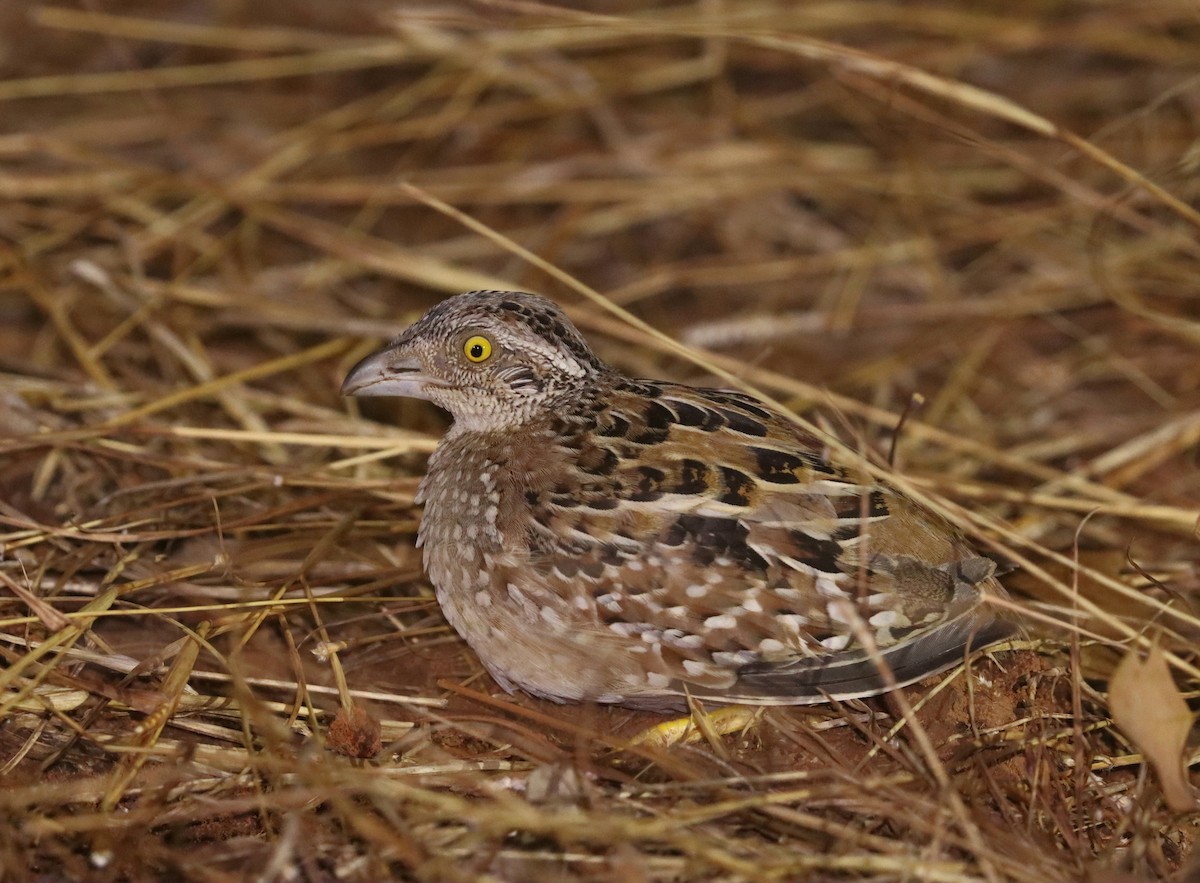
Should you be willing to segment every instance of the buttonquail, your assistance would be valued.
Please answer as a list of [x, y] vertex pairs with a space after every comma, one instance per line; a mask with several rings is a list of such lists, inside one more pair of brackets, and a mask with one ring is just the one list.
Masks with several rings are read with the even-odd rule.
[[450, 412], [455, 421], [433, 455], [417, 498], [425, 507], [419, 533], [426, 569], [446, 617], [500, 685], [559, 701], [584, 700], [662, 710], [681, 708], [687, 694], [717, 703], [798, 705], [885, 692], [882, 662], [902, 686], [951, 667], [970, 650], [999, 640], [1012, 630], [982, 600], [983, 594], [1004, 595], [993, 568], [945, 521], [879, 482], [828, 461], [821, 442], [746, 393], [628, 377], [603, 363], [557, 306], [538, 295], [478, 290], [444, 300], [392, 342], [354, 367], [341, 388], [345, 395], [404, 396], [429, 400]]

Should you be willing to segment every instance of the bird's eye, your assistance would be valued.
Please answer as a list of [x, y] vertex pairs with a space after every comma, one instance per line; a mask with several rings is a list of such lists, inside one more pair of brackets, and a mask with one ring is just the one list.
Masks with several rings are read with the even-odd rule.
[[491, 356], [493, 349], [491, 341], [486, 337], [480, 335], [476, 335], [467, 339], [464, 345], [464, 352], [469, 361], [476, 363], [482, 362], [486, 360]]

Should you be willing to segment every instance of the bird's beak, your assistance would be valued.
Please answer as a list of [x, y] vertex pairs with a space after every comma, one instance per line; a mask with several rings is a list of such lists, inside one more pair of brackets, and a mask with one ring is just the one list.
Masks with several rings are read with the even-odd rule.
[[429, 386], [445, 386], [442, 382], [421, 373], [421, 365], [416, 356], [406, 354], [391, 347], [387, 347], [368, 356], [356, 364], [346, 377], [341, 387], [341, 394], [347, 396], [390, 396], [429, 399]]

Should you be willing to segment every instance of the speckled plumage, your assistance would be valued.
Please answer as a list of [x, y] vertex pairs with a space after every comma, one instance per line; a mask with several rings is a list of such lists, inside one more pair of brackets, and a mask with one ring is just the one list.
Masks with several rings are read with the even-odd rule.
[[544, 297], [514, 292], [472, 292], [443, 301], [392, 343], [354, 368], [342, 388], [347, 395], [413, 395], [449, 409], [455, 421], [431, 459], [417, 499], [426, 506], [419, 533], [427, 570], [446, 617], [502, 686], [561, 701], [585, 700], [661, 709], [682, 707], [685, 694], [721, 703], [800, 704], [878, 694], [887, 688], [876, 661], [857, 638], [867, 632], [900, 685], [940, 671], [1011, 631], [981, 600], [985, 592], [1002, 595], [991, 561], [978, 555], [952, 527], [891, 489], [828, 462], [821, 443], [755, 399], [742, 393], [625, 377], [600, 361], [560, 310]]

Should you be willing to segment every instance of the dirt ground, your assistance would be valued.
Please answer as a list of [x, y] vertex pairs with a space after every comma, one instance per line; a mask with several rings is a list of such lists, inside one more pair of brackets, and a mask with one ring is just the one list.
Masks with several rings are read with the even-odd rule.
[[[1199, 881], [1200, 653], [1200, 209], [1200, 22], [1191, 3], [1025, 3], [987, 10], [948, 2], [600, 2], [86, 3], [0, 5], [0, 880], [835, 881]], [[631, 374], [706, 384], [744, 383], [780, 401], [957, 523], [982, 550], [1008, 563], [1006, 613], [1025, 625], [1019, 640], [891, 697], [745, 713], [723, 735], [698, 726], [672, 745], [645, 739], [666, 716], [606, 707], [562, 705], [500, 691], [440, 615], [415, 547], [417, 482], [448, 418], [423, 402], [342, 399], [337, 390], [350, 365], [449, 293], [492, 286], [539, 291], [561, 302], [604, 359]]]

